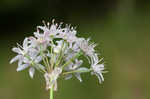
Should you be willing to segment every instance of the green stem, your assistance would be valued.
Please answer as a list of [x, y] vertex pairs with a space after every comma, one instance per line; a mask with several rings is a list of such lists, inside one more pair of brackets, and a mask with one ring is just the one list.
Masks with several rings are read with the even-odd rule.
[[88, 69], [87, 71], [77, 70], [66, 72], [62, 74], [64, 75], [72, 73], [76, 73], [78, 72], [82, 73], [89, 72], [93, 69]]
[[49, 63], [48, 63], [46, 59], [45, 61], [45, 56], [46, 58], [48, 57], [44, 55], [43, 51], [42, 50], [42, 46], [40, 44], [40, 54], [42, 57], [44, 63], [47, 68], [49, 68]]
[[50, 99], [53, 99], [53, 85], [50, 90]]
[[52, 39], [51, 43], [53, 44], [51, 47], [51, 54], [52, 56], [50, 61], [51, 63], [51, 71], [53, 68], [54, 63], [55, 53], [53, 53], [53, 47], [54, 43]]

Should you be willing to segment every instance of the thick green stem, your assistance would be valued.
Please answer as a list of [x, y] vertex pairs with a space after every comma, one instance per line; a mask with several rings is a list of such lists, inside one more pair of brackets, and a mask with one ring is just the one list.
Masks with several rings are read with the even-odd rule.
[[53, 85], [52, 88], [50, 90], [50, 99], [53, 99]]

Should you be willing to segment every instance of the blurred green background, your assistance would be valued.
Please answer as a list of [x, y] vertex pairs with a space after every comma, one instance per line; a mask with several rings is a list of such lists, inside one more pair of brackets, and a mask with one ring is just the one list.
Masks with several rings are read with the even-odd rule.
[[94, 42], [98, 43], [97, 49], [101, 54], [104, 58], [106, 63], [106, 67], [109, 72], [104, 75], [105, 81], [103, 84], [99, 85], [96, 77], [89, 74], [82, 74], [83, 82], [84, 83], [80, 83], [77, 79], [72, 79], [67, 81], [60, 79], [59, 81], [58, 90], [55, 94], [55, 99], [150, 99], [150, 56], [150, 0], [0, 0], [0, 33], [1, 31], [0, 40], [0, 99], [49, 99], [49, 92], [45, 90], [45, 85], [44, 78], [36, 72], [35, 78], [32, 80], [29, 76], [27, 70], [20, 72], [16, 72], [17, 63], [10, 65], [9, 62], [11, 58], [16, 55], [11, 51], [12, 47], [16, 46], [16, 42], [21, 43], [26, 36], [30, 36], [35, 31], [37, 25], [42, 25], [42, 20], [49, 21], [54, 18], [58, 22], [62, 22], [71, 24], [77, 27], [77, 30], [80, 36], [91, 37]]

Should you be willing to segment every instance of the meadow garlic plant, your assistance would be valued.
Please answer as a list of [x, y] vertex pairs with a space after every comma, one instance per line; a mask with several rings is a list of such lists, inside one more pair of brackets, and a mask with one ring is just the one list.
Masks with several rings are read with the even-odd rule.
[[[59, 25], [53, 20], [51, 24], [49, 23], [45, 24], [45, 22], [43, 26], [37, 26], [37, 31], [33, 33], [33, 36], [24, 38], [23, 45], [21, 45], [17, 44], [17, 47], [12, 48], [13, 53], [14, 52], [18, 54], [9, 62], [12, 63], [18, 60], [18, 66], [17, 71], [21, 71], [25, 69], [29, 69], [29, 74], [31, 78], [33, 78], [36, 70], [40, 72], [43, 76], [45, 79], [46, 85], [46, 89], [51, 91], [50, 92], [50, 99], [53, 99], [53, 91], [57, 91], [57, 79], [61, 77], [63, 77], [67, 80], [73, 77], [76, 77], [81, 83], [82, 81], [81, 74], [89, 72], [93, 75], [96, 75], [98, 78], [100, 84], [104, 79], [102, 73], [104, 73], [104, 63], [102, 62], [103, 58], [99, 59], [98, 55], [95, 50], [94, 47], [95, 49], [96, 44], [90, 42], [90, 39], [81, 38], [76, 36], [77, 32], [74, 28], [69, 25], [67, 25], [63, 27], [61, 22]], [[86, 61], [82, 59], [86, 57], [89, 64], [89, 66], [82, 66], [82, 63]]]

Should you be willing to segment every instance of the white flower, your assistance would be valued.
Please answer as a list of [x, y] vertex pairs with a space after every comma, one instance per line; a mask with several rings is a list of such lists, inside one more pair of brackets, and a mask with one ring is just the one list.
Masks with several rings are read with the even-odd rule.
[[65, 56], [65, 60], [66, 62], [69, 61], [74, 57], [75, 57], [76, 53], [74, 52], [72, 52], [66, 51]]
[[33, 42], [36, 42], [33, 44], [38, 44], [35, 46], [40, 47], [42, 46], [43, 50], [46, 50], [47, 46], [49, 46], [49, 41], [51, 41], [51, 39], [48, 33], [47, 32], [45, 33], [34, 32], [34, 34], [37, 39], [33, 39]]
[[94, 47], [95, 49], [96, 44], [92, 43], [89, 43], [89, 40], [91, 39], [84, 40], [86, 39], [83, 39], [79, 41], [80, 46], [79, 44], [80, 48], [84, 51], [82, 52], [86, 52], [84, 53], [89, 56], [92, 55], [93, 55], [94, 51], [95, 53]]
[[73, 50], [75, 52], [79, 52], [80, 50], [80, 48], [77, 43], [71, 44], [73, 43], [69, 43], [69, 49]]
[[[96, 45], [97, 44], [91, 43], [89, 43], [89, 41], [90, 39], [85, 40], [84, 38], [79, 38], [79, 41], [78, 39], [77, 43], [81, 49], [85, 54], [87, 57], [89, 61], [89, 63], [93, 64], [96, 58], [98, 58], [96, 52], [95, 54], [95, 49], [94, 49]], [[89, 58], [90, 58], [90, 59], [89, 60]]]
[[65, 36], [64, 39], [66, 39], [67, 42], [72, 43], [76, 41], [77, 39], [76, 35], [76, 31], [74, 30], [70, 30], [72, 31], [68, 31]]
[[[84, 71], [88, 70], [88, 69], [84, 67], [80, 67], [83, 62], [82, 60], [77, 60], [76, 58], [75, 63], [72, 63], [64, 69], [68, 70], [66, 71], [78, 71], [74, 73], [73, 73], [76, 78], [81, 82], [82, 82], [82, 79], [80, 75], [82, 72], [79, 71]], [[68, 74], [68, 76], [67, 74], [65, 79], [67, 80], [71, 78], [72, 78], [72, 74]]]
[[77, 39], [76, 34], [76, 30], [72, 27], [69, 26], [71, 25], [66, 25], [66, 27], [60, 30], [63, 32], [60, 32], [57, 36], [58, 38], [62, 38], [68, 42], [71, 43], [75, 42]]
[[18, 54], [18, 55], [11, 59], [10, 63], [12, 63], [18, 60], [19, 60], [18, 64], [21, 64], [23, 62], [24, 56], [29, 52], [31, 45], [30, 47], [28, 38], [25, 38], [23, 42], [23, 46], [20, 46], [18, 43], [18, 47], [16, 47], [12, 48], [12, 51]]
[[35, 68], [39, 70], [41, 69], [44, 70], [45, 69], [44, 66], [43, 66], [40, 64], [38, 63], [41, 62], [42, 58], [42, 56], [38, 56], [38, 52], [34, 51], [28, 53], [28, 57], [24, 57], [23, 60], [22, 64], [19, 64], [17, 70], [17, 71], [21, 71], [27, 68], [28, 67], [30, 67], [29, 72], [30, 77], [33, 78], [35, 70]]
[[62, 71], [62, 69], [58, 67], [56, 67], [51, 73], [47, 73], [47, 71], [44, 75], [46, 82], [46, 88], [47, 90], [52, 88], [53, 85], [54, 87], [55, 92], [57, 89], [57, 80]]
[[[46, 26], [45, 22], [44, 21], [44, 26], [39, 26], [36, 28], [42, 30], [45, 35], [47, 35], [47, 38], [50, 39], [51, 37], [51, 40], [53, 36], [54, 37], [59, 33], [61, 32], [61, 27], [60, 29], [61, 25], [61, 23], [58, 27], [58, 24], [53, 22], [56, 20], [52, 20], [52, 22], [51, 27], [49, 21]], [[39, 31], [39, 30], [38, 29], [38, 31]]]
[[[10, 63], [12, 63], [18, 60], [18, 66], [17, 71], [21, 71], [29, 67], [30, 67], [29, 72], [30, 77], [33, 78], [34, 72], [35, 72], [34, 68], [41, 69], [45, 70], [44, 69], [44, 67], [40, 64], [39, 63], [42, 59], [42, 57], [37, 55], [39, 54], [39, 51], [35, 49], [34, 49], [31, 43], [32, 43], [30, 39], [29, 38], [25, 38], [25, 40], [23, 42], [23, 46], [20, 46], [18, 43], [18, 47], [13, 48], [12, 50], [18, 54], [18, 55], [11, 60]], [[36, 65], [38, 66], [33, 66]]]
[[[44, 24], [44, 26], [37, 26], [37, 31], [33, 33], [33, 36], [24, 39], [23, 44], [22, 46], [18, 44], [18, 47], [15, 47], [11, 50], [19, 55], [13, 58], [10, 62], [11, 63], [18, 61], [18, 64], [17, 71], [21, 71], [27, 68], [29, 69], [29, 74], [31, 78], [33, 78], [35, 73], [35, 70], [37, 70], [43, 74], [46, 82], [46, 89], [53, 89], [53, 86], [55, 91], [57, 90], [57, 79], [61, 76], [59, 75], [64, 75], [67, 77], [64, 79], [69, 79], [73, 77], [74, 76], [81, 82], [82, 80], [80, 74], [82, 73], [91, 72], [92, 75], [96, 75], [98, 78], [100, 83], [105, 80], [104, 79], [102, 73], [104, 73], [104, 64], [101, 64], [98, 55], [100, 54], [96, 53], [95, 48], [96, 44], [94, 43], [90, 43], [90, 39], [88, 39], [77, 37], [77, 32], [75, 28], [71, 27], [71, 25], [67, 25], [63, 27], [61, 22], [60, 24], [54, 23], [53, 19], [51, 26], [50, 23]], [[87, 67], [81, 66], [85, 57], [88, 59], [90, 68], [88, 69]]]
[[91, 65], [92, 70], [91, 74], [94, 75], [96, 75], [98, 77], [99, 81], [99, 83], [103, 83], [101, 82], [104, 81], [104, 78], [102, 74], [103, 73], [105, 68], [104, 69], [104, 64], [99, 64], [98, 65], [99, 61], [95, 61], [95, 63]]

